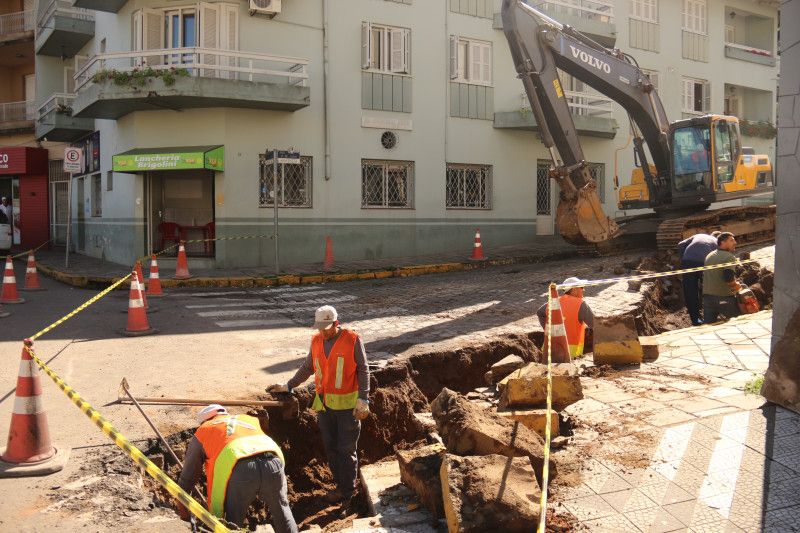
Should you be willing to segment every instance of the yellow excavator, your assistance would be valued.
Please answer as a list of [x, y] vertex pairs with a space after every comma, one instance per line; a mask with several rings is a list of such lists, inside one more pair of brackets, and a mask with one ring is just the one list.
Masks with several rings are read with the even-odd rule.
[[[541, 137], [551, 156], [550, 176], [558, 182], [561, 191], [556, 220], [559, 231], [565, 240], [582, 248], [602, 251], [622, 242], [655, 234], [659, 249], [673, 248], [681, 240], [694, 234], [723, 228], [736, 234], [738, 242], [751, 243], [774, 238], [775, 206], [744, 206], [708, 210], [713, 203], [768, 194], [774, 191], [772, 168], [768, 156], [754, 154], [752, 150], [742, 146], [738, 119], [732, 116], [706, 115], [669, 122], [657, 92], [648, 76], [641, 70], [633, 57], [619, 50], [605, 47], [569, 26], [563, 25], [521, 0], [504, 0], [501, 13], [504, 30], [518, 74], [524, 85]], [[653, 209], [654, 213], [613, 220], [603, 212], [595, 183], [590, 174], [557, 71], [564, 71], [621, 105], [629, 116], [636, 165], [629, 184], [620, 188], [615, 175], [615, 188], [619, 189], [619, 210]]]

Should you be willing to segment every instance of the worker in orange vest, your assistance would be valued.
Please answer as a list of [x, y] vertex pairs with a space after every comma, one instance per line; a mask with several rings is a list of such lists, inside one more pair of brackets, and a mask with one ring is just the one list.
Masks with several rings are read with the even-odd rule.
[[275, 384], [266, 388], [268, 392], [287, 392], [300, 385], [314, 374], [315, 396], [312, 407], [317, 413], [318, 423], [329, 466], [336, 483], [336, 489], [324, 497], [330, 503], [340, 503], [343, 511], [351, 506], [356, 486], [358, 471], [357, 443], [360, 434], [361, 422], [369, 416], [369, 373], [364, 345], [359, 335], [353, 331], [340, 327], [337, 310], [331, 306], [327, 305], [316, 309], [314, 327], [319, 332], [313, 336], [310, 349], [304, 363], [286, 384]]
[[[248, 507], [259, 496], [269, 507], [273, 527], [277, 533], [297, 533], [298, 529], [289, 507], [283, 453], [277, 444], [263, 432], [258, 419], [247, 415], [230, 415], [222, 405], [212, 404], [200, 410], [197, 419], [200, 425], [188, 445], [179, 482], [184, 491], [190, 492], [200, 475], [204, 464], [207, 478], [207, 497], [209, 510], [215, 515], [239, 526], [244, 527]], [[179, 503], [179, 513], [182, 519], [188, 519], [189, 511]]]
[[[583, 354], [584, 348], [585, 333], [587, 328], [592, 328], [594, 318], [592, 310], [583, 299], [584, 291], [583, 287], [574, 287], [567, 290], [564, 295], [559, 297], [559, 301], [567, 337], [570, 358], [574, 358]], [[541, 325], [547, 332], [547, 302], [538, 309], [537, 314]], [[587, 281], [576, 277], [569, 277], [561, 285], [578, 285]], [[562, 357], [552, 362], [571, 362]], [[544, 343], [543, 352], [547, 347], [547, 336]]]

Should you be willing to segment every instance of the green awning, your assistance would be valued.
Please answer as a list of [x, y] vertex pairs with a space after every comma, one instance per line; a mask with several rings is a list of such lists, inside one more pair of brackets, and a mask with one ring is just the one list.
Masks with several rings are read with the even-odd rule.
[[168, 147], [158, 148], [135, 149], [113, 156], [112, 161], [112, 171], [132, 173], [149, 171], [168, 170], [197, 169], [224, 170], [224, 146], [211, 146]]

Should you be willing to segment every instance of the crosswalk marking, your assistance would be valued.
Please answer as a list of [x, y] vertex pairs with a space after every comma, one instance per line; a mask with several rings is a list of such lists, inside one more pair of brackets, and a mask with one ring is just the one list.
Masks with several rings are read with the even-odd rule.
[[266, 327], [277, 326], [292, 327], [297, 325], [294, 322], [288, 319], [279, 320], [261, 319], [253, 319], [249, 320], [234, 320], [214, 322], [219, 327], [225, 328], [244, 327]]
[[320, 299], [303, 300], [277, 301], [245, 300], [233, 303], [217, 304], [197, 304], [184, 306], [188, 309], [223, 308], [246, 307], [279, 307], [287, 305], [306, 304], [317, 304], [322, 305], [325, 303], [338, 303], [356, 300], [356, 296], [346, 295]]
[[341, 292], [334, 289], [327, 289], [323, 286], [315, 285], [309, 285], [301, 287], [283, 287], [247, 290], [223, 291], [195, 292], [186, 294], [192, 297], [209, 297], [231, 295], [251, 295], [255, 294], [262, 295], [274, 295], [278, 297], [285, 293], [305, 293], [314, 292], [317, 294], [335, 294]]

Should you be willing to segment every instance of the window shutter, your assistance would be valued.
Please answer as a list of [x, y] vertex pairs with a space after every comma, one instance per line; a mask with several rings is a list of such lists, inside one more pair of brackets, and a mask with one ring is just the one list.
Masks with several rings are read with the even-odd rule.
[[702, 93], [703, 101], [702, 103], [703, 107], [702, 111], [707, 113], [711, 110], [711, 105], [710, 83], [706, 82], [702, 82]]
[[64, 93], [71, 94], [75, 92], [75, 82], [74, 78], [75, 72], [75, 68], [71, 67], [64, 67]]
[[682, 89], [683, 111], [692, 111], [693, 109], [692, 103], [693, 89], [693, 84], [692, 80], [684, 79], [682, 81]]
[[480, 44], [471, 42], [469, 45], [469, 81], [480, 81], [481, 71], [481, 48]]
[[369, 22], [362, 22], [362, 69], [369, 69], [373, 67], [371, 60], [371, 26]]
[[459, 66], [458, 49], [459, 49], [457, 36], [450, 36], [450, 79], [459, 79]]
[[143, 15], [141, 9], [133, 12], [132, 17], [132, 29], [131, 40], [132, 50], [139, 51], [143, 49]]
[[401, 29], [391, 29], [390, 32], [390, 72], [404, 73], [406, 70], [405, 60], [406, 62], [405, 47], [405, 30]]
[[404, 61], [404, 73], [410, 73], [411, 51], [411, 34], [410, 29], [403, 30], [403, 39]]
[[490, 84], [492, 81], [491, 71], [492, 67], [491, 56], [491, 51], [492, 49], [490, 44], [484, 44], [482, 47], [482, 52], [483, 56], [482, 61], [482, 81], [485, 83]]
[[[219, 25], [220, 12], [219, 5], [200, 2], [200, 20], [199, 43], [200, 48], [211, 49], [216, 49], [220, 48], [220, 23]], [[200, 63], [207, 65], [217, 65], [217, 56], [215, 55], [200, 53]], [[209, 77], [213, 77], [216, 73], [214, 69], [204, 69], [202, 76]]]
[[[164, 48], [164, 12], [152, 9], [144, 8], [141, 10], [142, 22], [142, 36], [141, 40], [142, 46], [141, 50], [158, 50]], [[163, 57], [159, 55], [149, 55], [142, 58], [144, 63], [148, 65], [159, 65], [163, 63]]]
[[[221, 4], [222, 11], [221, 38], [221, 49], [234, 51], [238, 50], [238, 6], [227, 4]], [[238, 64], [236, 57], [225, 57], [222, 61], [224, 65], [235, 68]], [[234, 71], [222, 72], [223, 77], [230, 79], [237, 79], [239, 74]]]

